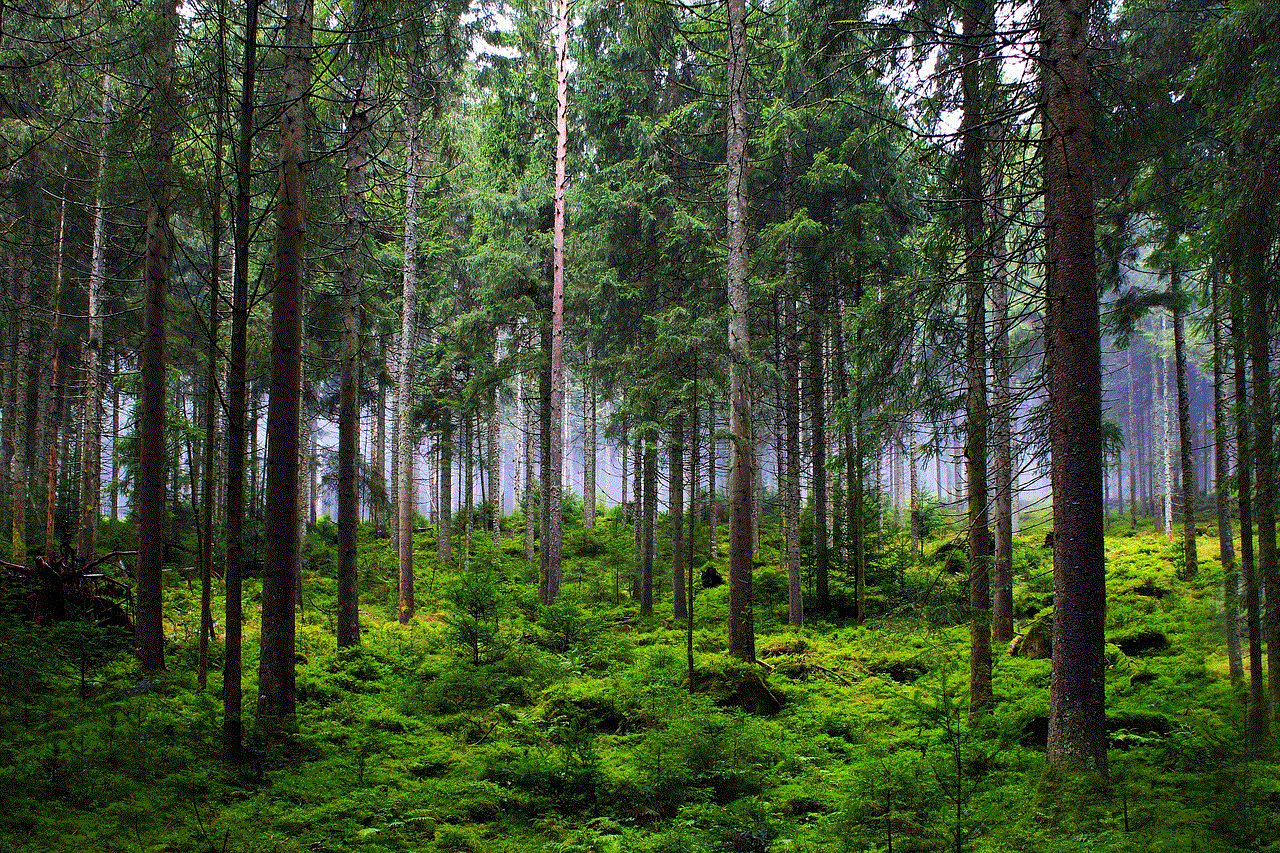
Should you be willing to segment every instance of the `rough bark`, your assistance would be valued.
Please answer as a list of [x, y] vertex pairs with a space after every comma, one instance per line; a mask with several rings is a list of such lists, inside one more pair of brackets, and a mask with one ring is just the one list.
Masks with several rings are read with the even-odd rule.
[[583, 476], [584, 528], [593, 530], [596, 526], [597, 506], [597, 479], [596, 475], [597, 455], [597, 397], [595, 376], [588, 371], [584, 378], [583, 413], [583, 439], [584, 451]]
[[[800, 553], [800, 393], [797, 270], [794, 239], [788, 234], [784, 251], [785, 277], [784, 307], [785, 389], [785, 478], [783, 486], [784, 495], [788, 580], [788, 624], [795, 628], [803, 625], [803, 598]], [[793, 153], [788, 143], [783, 152], [783, 176], [784, 214], [789, 221], [794, 215], [794, 194], [795, 170]]]
[[312, 0], [287, 0], [285, 27], [283, 111], [280, 134], [279, 194], [277, 200], [276, 264], [271, 323], [272, 354], [267, 431], [268, 460], [264, 538], [261, 650], [258, 711], [264, 717], [282, 717], [294, 714], [296, 703], [294, 567], [300, 543], [295, 516], [298, 504], [299, 426], [301, 406], [303, 299], [306, 215], [305, 166], [309, 153], [307, 142], [308, 96], [311, 83]]
[[657, 461], [656, 430], [647, 427], [644, 432], [642, 457], [643, 487], [641, 502], [642, 515], [641, 550], [640, 616], [650, 616], [653, 612], [654, 562], [654, 533], [656, 525], [657, 485]]
[[730, 509], [729, 528], [729, 655], [747, 660], [755, 659], [755, 647], [752, 602], [752, 552], [751, 527], [753, 514], [752, 489], [753, 437], [750, 385], [748, 246], [747, 242], [748, 188], [746, 170], [748, 164], [746, 0], [728, 0], [727, 121], [727, 286], [729, 309], [728, 349], [729, 353], [730, 453], [728, 491]]
[[245, 41], [236, 150], [236, 190], [233, 243], [234, 250], [230, 339], [228, 352], [227, 403], [226, 559], [224, 577], [225, 613], [225, 660], [223, 670], [223, 706], [222, 753], [226, 761], [237, 764], [242, 758], [242, 580], [244, 564], [245, 472], [247, 379], [246, 369], [251, 195], [251, 152], [254, 129], [254, 109], [258, 0], [247, 0], [244, 36]]
[[157, 22], [149, 59], [152, 78], [151, 127], [147, 160], [149, 204], [146, 227], [143, 269], [144, 281], [143, 338], [140, 350], [142, 388], [139, 419], [139, 462], [135, 495], [137, 510], [139, 545], [135, 634], [138, 658], [144, 669], [156, 670], [164, 668], [164, 643], [162, 601], [163, 530], [166, 456], [165, 429], [165, 308], [171, 252], [169, 219], [172, 191], [171, 162], [176, 118], [173, 113], [173, 70], [178, 17], [174, 0], [158, 0], [152, 10]]
[[1230, 500], [1230, 473], [1228, 429], [1228, 417], [1225, 393], [1226, 371], [1219, 273], [1213, 269], [1210, 282], [1212, 312], [1213, 408], [1214, 492], [1219, 544], [1219, 555], [1223, 573], [1224, 624], [1227, 642], [1230, 678], [1234, 688], [1239, 689], [1243, 684], [1244, 676], [1243, 671], [1239, 605], [1240, 575], [1235, 556]]
[[1102, 530], [1101, 373], [1094, 228], [1093, 176], [1088, 49], [1089, 0], [1039, 0], [1044, 94], [1045, 219], [1047, 230], [1047, 314], [1050, 373], [1055, 606], [1047, 763], [1060, 770], [1107, 772], [1104, 682], [1105, 559]]
[[669, 514], [671, 523], [673, 615], [675, 619], [682, 620], [687, 618], [687, 604], [684, 593], [685, 554], [684, 517], [684, 420], [682, 414], [677, 414], [673, 422], [670, 450], [669, 499]]
[[[1190, 416], [1190, 404], [1188, 392], [1187, 363], [1183, 311], [1176, 303], [1171, 310], [1173, 325], [1177, 419], [1179, 435], [1179, 455], [1181, 478], [1181, 500], [1184, 560], [1184, 576], [1189, 579], [1194, 578], [1198, 570], [1197, 543], [1195, 523], [1196, 482], [1194, 458], [1194, 440], [1192, 434]], [[1176, 295], [1180, 293], [1180, 270], [1175, 264], [1170, 273], [1170, 291]]]
[[358, 360], [360, 351], [361, 299], [364, 280], [364, 245], [367, 222], [365, 211], [366, 170], [368, 159], [368, 140], [374, 105], [374, 67], [368, 56], [363, 33], [366, 25], [364, 1], [357, 0], [352, 9], [353, 23], [350, 51], [355, 73], [345, 131], [345, 190], [342, 202], [344, 224], [342, 237], [340, 369], [338, 434], [337, 591], [336, 640], [339, 647], [359, 645], [357, 534], [359, 525], [358, 458], [360, 428]]
[[808, 375], [806, 386], [808, 392], [811, 475], [812, 484], [810, 498], [814, 513], [811, 547], [813, 555], [817, 611], [822, 614], [830, 613], [828, 530], [828, 489], [826, 459], [826, 420], [823, 342], [822, 324], [818, 321], [819, 309], [816, 302], [818, 295], [814, 294], [815, 303], [814, 314], [810, 321], [810, 341]]
[[412, 393], [415, 376], [414, 354], [417, 335], [418, 236], [417, 231], [423, 163], [426, 145], [419, 122], [421, 110], [415, 85], [409, 97], [409, 135], [406, 153], [406, 187], [403, 241], [401, 329], [397, 393], [397, 500], [398, 620], [405, 625], [413, 618], [416, 609], [413, 556], [413, 515], [416, 493], [414, 478], [412, 404]]

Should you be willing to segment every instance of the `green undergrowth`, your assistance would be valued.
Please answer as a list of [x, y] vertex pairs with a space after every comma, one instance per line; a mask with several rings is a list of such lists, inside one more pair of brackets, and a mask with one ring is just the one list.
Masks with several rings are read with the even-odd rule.
[[[362, 646], [334, 649], [334, 529], [324, 521], [306, 536], [304, 606], [298, 629], [298, 715], [284, 724], [260, 725], [247, 705], [246, 762], [231, 768], [219, 760], [221, 648], [214, 644], [208, 690], [195, 689], [195, 602], [177, 573], [168, 587], [169, 672], [146, 677], [130, 662], [128, 638], [80, 622], [40, 629], [6, 616], [0, 624], [0, 851], [677, 851], [1223, 851], [1280, 849], [1280, 771], [1274, 762], [1242, 752], [1240, 704], [1226, 677], [1216, 542], [1203, 541], [1197, 577], [1179, 576], [1179, 548], [1147, 532], [1108, 538], [1107, 684], [1110, 779], [1055, 778], [1043, 765], [1051, 661], [995, 652], [995, 710], [972, 720], [967, 713], [967, 580], [935, 540], [917, 558], [899, 536], [870, 565], [872, 616], [863, 623], [819, 618], [800, 631], [787, 629], [775, 531], [765, 528], [756, 605], [758, 663], [744, 663], [725, 656], [726, 589], [697, 589], [690, 672], [684, 624], [669, 617], [671, 591], [659, 589], [657, 616], [641, 619], [631, 598], [631, 529], [611, 517], [594, 530], [568, 529], [564, 594], [554, 608], [537, 605], [536, 566], [525, 564], [515, 530], [496, 548], [478, 531], [469, 552], [458, 536], [450, 565], [439, 564], [432, 530], [415, 534], [419, 612], [408, 626], [396, 622], [395, 562], [388, 543], [364, 530], [360, 543]], [[1051, 558], [1033, 530], [1016, 548], [1016, 607], [1022, 627], [1052, 614]], [[246, 701], [255, 696], [256, 623], [246, 628]], [[251, 578], [244, 595], [252, 619], [258, 588]]]

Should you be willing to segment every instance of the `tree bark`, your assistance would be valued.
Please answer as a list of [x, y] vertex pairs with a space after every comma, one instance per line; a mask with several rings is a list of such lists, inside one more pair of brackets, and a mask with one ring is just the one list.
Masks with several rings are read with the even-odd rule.
[[754, 512], [752, 490], [753, 436], [750, 385], [748, 230], [748, 188], [746, 170], [748, 165], [746, 0], [727, 0], [728, 26], [727, 90], [728, 116], [726, 135], [727, 155], [727, 285], [729, 308], [730, 469], [727, 492], [730, 506], [729, 531], [729, 655], [746, 660], [755, 660], [755, 650], [752, 601], [752, 558], [751, 525]]
[[583, 431], [584, 456], [583, 475], [584, 529], [594, 529], [596, 525], [597, 507], [596, 497], [597, 489], [596, 467], [597, 463], [597, 440], [596, 429], [597, 407], [596, 377], [588, 371], [584, 376], [583, 412], [584, 416]]
[[1225, 350], [1222, 338], [1223, 324], [1219, 272], [1215, 269], [1210, 272], [1213, 378], [1213, 410], [1214, 488], [1219, 544], [1219, 552], [1223, 575], [1224, 618], [1228, 652], [1229, 672], [1233, 688], [1240, 689], [1244, 679], [1242, 657], [1239, 604], [1240, 576], [1235, 554], [1230, 502], [1230, 472], [1228, 430], [1228, 418], [1225, 395]]
[[[1198, 570], [1197, 539], [1195, 525], [1196, 482], [1194, 458], [1194, 443], [1191, 427], [1187, 372], [1187, 362], [1183, 311], [1176, 303], [1171, 310], [1173, 323], [1177, 416], [1179, 437], [1184, 565], [1184, 574], [1187, 579], [1195, 578]], [[1176, 264], [1170, 270], [1170, 290], [1176, 299], [1180, 292], [1180, 271]]]
[[163, 530], [166, 456], [165, 427], [165, 307], [171, 252], [169, 218], [172, 189], [171, 164], [176, 118], [173, 114], [174, 96], [172, 79], [178, 18], [174, 0], [156, 0], [153, 10], [157, 22], [150, 53], [152, 91], [150, 144], [147, 155], [149, 205], [145, 238], [144, 271], [143, 339], [140, 351], [142, 388], [139, 421], [139, 462], [136, 492], [139, 546], [135, 634], [138, 659], [145, 670], [164, 669], [164, 643], [162, 599]]
[[414, 356], [417, 336], [418, 221], [423, 163], [426, 145], [422, 137], [420, 97], [416, 85], [411, 84], [412, 91], [409, 96], [408, 137], [405, 168], [406, 174], [405, 219], [403, 237], [401, 331], [397, 394], [397, 498], [398, 620], [405, 625], [414, 617], [416, 608], [414, 581], [413, 528], [416, 491], [415, 487], [413, 449], [412, 393], [415, 376]]
[[[800, 516], [802, 510], [800, 500], [800, 393], [797, 268], [794, 238], [788, 233], [784, 250], [785, 278], [784, 303], [785, 391], [785, 480], [783, 486], [784, 495], [788, 581], [788, 625], [799, 628], [803, 623], [803, 597], [800, 552]], [[788, 139], [783, 151], [783, 185], [784, 215], [789, 222], [794, 216], [794, 195], [795, 173], [794, 156]]]
[[830, 614], [828, 531], [827, 496], [828, 492], [826, 454], [823, 334], [818, 303], [819, 294], [815, 293], [810, 328], [809, 374], [806, 389], [809, 393], [810, 454], [812, 485], [810, 499], [814, 513], [811, 547], [813, 552], [817, 611], [822, 614]]
[[641, 546], [640, 616], [649, 616], [653, 614], [654, 554], [654, 534], [656, 523], [657, 485], [657, 443], [656, 429], [647, 426], [644, 430], [642, 459], [643, 479]]
[[1047, 328], [1050, 351], [1050, 386], [1054, 530], [1054, 602], [1053, 651], [1047, 760], [1059, 770], [1107, 772], [1104, 683], [1105, 557], [1102, 532], [1101, 371], [1095, 252], [1090, 86], [1087, 43], [1089, 0], [1039, 0], [1044, 95], [1045, 219], [1047, 230]]
[[671, 526], [672, 562], [673, 617], [678, 620], [687, 619], [687, 604], [684, 593], [685, 554], [684, 517], [684, 417], [678, 412], [673, 420], [670, 450], [669, 499], [669, 513]]
[[360, 350], [361, 298], [364, 281], [364, 246], [366, 223], [364, 196], [366, 187], [367, 147], [374, 106], [374, 69], [365, 45], [366, 7], [362, 0], [353, 3], [350, 51], [356, 74], [350, 97], [350, 110], [346, 122], [342, 252], [339, 415], [338, 431], [337, 592], [336, 643], [341, 648], [360, 644], [358, 601], [357, 535], [359, 525], [358, 458], [360, 428], [358, 360]]
[[262, 716], [278, 718], [293, 715], [296, 705], [294, 568], [300, 543], [295, 515], [298, 505], [299, 427], [302, 384], [303, 278], [306, 218], [305, 166], [309, 153], [307, 141], [308, 95], [311, 83], [312, 0], [287, 0], [285, 27], [283, 113], [280, 134], [280, 184], [277, 202], [276, 273], [272, 310], [272, 355], [267, 432], [268, 460], [264, 537], [265, 543], [262, 600], [262, 623], [258, 710]]

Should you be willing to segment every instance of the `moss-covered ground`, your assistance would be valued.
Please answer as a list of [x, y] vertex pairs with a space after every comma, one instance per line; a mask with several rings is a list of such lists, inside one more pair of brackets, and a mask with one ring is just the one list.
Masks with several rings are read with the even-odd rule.
[[[629, 598], [632, 532], [616, 518], [606, 517], [595, 530], [567, 530], [565, 595], [552, 609], [537, 606], [535, 566], [525, 564], [514, 536], [496, 548], [477, 533], [465, 568], [437, 564], [432, 531], [415, 536], [420, 614], [406, 627], [395, 622], [395, 562], [386, 541], [361, 534], [362, 646], [339, 652], [334, 643], [333, 526], [324, 522], [307, 537], [304, 610], [298, 621], [298, 717], [281, 728], [254, 722], [257, 582], [247, 582], [246, 684], [248, 761], [234, 768], [219, 760], [221, 646], [215, 642], [208, 690], [195, 689], [198, 598], [175, 571], [166, 590], [169, 671], [146, 677], [131, 662], [128, 639], [80, 622], [38, 629], [5, 615], [0, 627], [0, 851], [300, 851], [760, 851], [1141, 851], [1280, 850], [1280, 764], [1242, 749], [1241, 702], [1227, 677], [1217, 540], [1202, 537], [1198, 577], [1180, 578], [1177, 547], [1149, 531], [1120, 529], [1108, 538], [1107, 684], [1110, 779], [1055, 779], [1043, 765], [1051, 661], [996, 653], [994, 713], [973, 721], [966, 714], [968, 634], [963, 563], [914, 557], [902, 536], [879, 536], [871, 565], [875, 614], [864, 622], [813, 619], [799, 632], [788, 629], [776, 534], [765, 524], [756, 589], [757, 665], [725, 657], [726, 588], [698, 589], [692, 642], [696, 671], [691, 690], [683, 625], [671, 620], [669, 580], [658, 592], [659, 617], [642, 619]], [[1045, 619], [1053, 585], [1042, 529], [1019, 541], [1016, 564], [1019, 625]]]

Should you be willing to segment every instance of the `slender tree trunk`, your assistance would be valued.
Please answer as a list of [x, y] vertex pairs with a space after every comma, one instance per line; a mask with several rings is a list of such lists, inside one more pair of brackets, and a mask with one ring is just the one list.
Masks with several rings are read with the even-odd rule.
[[642, 463], [643, 473], [642, 522], [641, 543], [642, 550], [641, 565], [640, 616], [650, 616], [653, 612], [654, 558], [654, 534], [656, 522], [657, 489], [656, 432], [652, 428], [644, 431]]
[[[502, 500], [499, 409], [500, 401], [499, 389], [496, 384], [492, 390], [488, 415], [487, 444], [487, 459], [489, 475], [488, 497], [490, 514], [489, 525], [492, 541], [495, 548], [500, 545]], [[498, 362], [497, 342], [495, 340], [492, 365], [496, 371]]]
[[387, 537], [386, 435], [387, 383], [385, 371], [379, 371], [373, 426], [372, 454], [373, 464], [370, 498], [375, 535], [381, 538]]
[[418, 221], [423, 163], [427, 146], [421, 126], [421, 111], [417, 86], [411, 83], [408, 120], [409, 134], [406, 156], [406, 186], [402, 273], [401, 341], [397, 395], [397, 446], [398, 472], [397, 501], [398, 599], [398, 620], [405, 625], [414, 617], [416, 608], [414, 582], [413, 530], [416, 489], [414, 477], [412, 403], [413, 384], [415, 379], [414, 355], [417, 335]]
[[[788, 234], [784, 251], [785, 275], [784, 309], [785, 385], [785, 417], [786, 423], [784, 504], [787, 508], [786, 535], [788, 582], [788, 625], [799, 628], [803, 623], [803, 597], [800, 552], [800, 517], [801, 513], [800, 490], [800, 393], [797, 266], [794, 239]], [[784, 214], [789, 222], [794, 216], [794, 200], [795, 168], [789, 137], [783, 151], [783, 170]]]
[[715, 392], [708, 394], [708, 471], [707, 515], [709, 527], [709, 559], [714, 560], [718, 558], [718, 520], [716, 487], [717, 483], [717, 420]]
[[1128, 396], [1128, 428], [1126, 436], [1129, 468], [1129, 502], [1131, 529], [1136, 529], [1139, 485], [1137, 474], [1138, 459], [1140, 444], [1140, 426], [1136, 401], [1135, 361], [1132, 342], [1127, 352], [1127, 368], [1126, 372]]
[[[524, 554], [526, 561], [532, 563], [535, 558], [535, 504], [532, 443], [533, 437], [533, 406], [524, 400], [523, 428], [521, 437], [524, 474]], [[520, 376], [521, 384], [518, 393], [523, 400], [523, 372]]]
[[1233, 687], [1239, 690], [1244, 680], [1242, 657], [1239, 604], [1240, 574], [1236, 563], [1230, 502], [1230, 474], [1228, 428], [1225, 394], [1225, 354], [1222, 333], [1223, 322], [1219, 273], [1213, 269], [1210, 280], [1212, 313], [1213, 401], [1214, 484], [1220, 559], [1223, 572], [1223, 589], [1224, 613], [1230, 676]]
[[[1169, 364], [1167, 355], [1159, 358], [1161, 412], [1163, 420], [1163, 430], [1161, 438], [1161, 449], [1163, 460], [1162, 485], [1164, 502], [1162, 515], [1163, 531], [1170, 542], [1173, 537], [1173, 491], [1172, 454], [1172, 423], [1170, 397], [1168, 387]], [[1162, 345], [1167, 333], [1167, 316], [1162, 312], [1160, 316], [1160, 337]]]
[[152, 77], [151, 134], [147, 163], [150, 200], [145, 238], [144, 277], [143, 343], [140, 349], [142, 389], [139, 420], [139, 462], [136, 493], [139, 543], [138, 576], [135, 633], [138, 658], [145, 670], [164, 669], [164, 640], [162, 602], [164, 479], [166, 463], [165, 422], [165, 307], [171, 252], [169, 217], [171, 198], [171, 161], [176, 120], [172, 80], [178, 19], [174, 0], [157, 0], [152, 10], [157, 22], [151, 46], [150, 65]]
[[[102, 376], [101, 361], [103, 326], [100, 295], [105, 282], [106, 262], [106, 214], [105, 201], [106, 141], [104, 137], [100, 142], [95, 188], [91, 257], [87, 288], [87, 333], [81, 350], [85, 377], [83, 415], [84, 419], [81, 449], [80, 507], [77, 555], [81, 562], [87, 562], [95, 553], [99, 520], [101, 516], [101, 486]], [[110, 75], [103, 73], [101, 113], [104, 121], [108, 119], [110, 106]]]
[[374, 69], [365, 45], [366, 9], [364, 0], [357, 0], [352, 9], [353, 25], [349, 47], [356, 73], [345, 130], [345, 191], [342, 202], [344, 223], [342, 245], [338, 474], [338, 500], [337, 597], [336, 640], [339, 647], [359, 645], [357, 537], [359, 524], [358, 463], [360, 428], [358, 359], [360, 350], [361, 300], [364, 282], [364, 245], [366, 222], [364, 195], [366, 187], [367, 147], [374, 106]]
[[61, 397], [60, 341], [61, 333], [61, 304], [63, 285], [63, 272], [66, 213], [66, 167], [64, 163], [59, 217], [55, 240], [54, 275], [54, 291], [52, 299], [52, 319], [49, 343], [52, 352], [49, 379], [50, 416], [45, 420], [44, 439], [47, 450], [45, 478], [45, 526], [44, 547], [46, 559], [53, 560], [56, 553], [55, 527], [57, 503], [58, 437], [59, 418], [53, 416], [54, 405]]
[[[1177, 417], [1179, 434], [1184, 562], [1184, 576], [1189, 579], [1194, 578], [1198, 570], [1197, 539], [1195, 525], [1196, 480], [1194, 467], [1194, 444], [1191, 427], [1187, 372], [1187, 362], [1183, 312], [1176, 304], [1172, 310], [1175, 366]], [[1170, 270], [1170, 292], [1180, 294], [1180, 271], [1176, 265]]]
[[226, 40], [227, 25], [225, 3], [220, 1], [218, 9], [219, 78], [217, 84], [217, 112], [215, 120], [214, 173], [210, 202], [211, 212], [209, 297], [204, 398], [205, 434], [202, 471], [201, 500], [202, 505], [200, 570], [201, 588], [201, 620], [198, 647], [198, 683], [201, 690], [207, 687], [208, 647], [213, 635], [212, 593], [214, 518], [214, 496], [216, 476], [215, 449], [218, 444], [218, 406], [217, 391], [219, 363], [220, 305], [223, 265], [222, 245], [223, 237], [223, 167], [225, 132], [224, 126], [228, 97], [227, 49]]
[[995, 420], [992, 436], [994, 444], [995, 533], [994, 550], [994, 604], [992, 616], [992, 639], [994, 644], [1007, 645], [1013, 638], [1013, 479], [1012, 425], [1014, 414], [1011, 387], [1012, 364], [1009, 343], [1009, 290], [1006, 278], [1007, 226], [1001, 195], [1003, 191], [1002, 159], [997, 151], [995, 171], [991, 182], [995, 189], [990, 203], [992, 226], [992, 272], [990, 284], [993, 298], [994, 339], [992, 348], [994, 416]]
[[960, 50], [962, 59], [963, 116], [961, 125], [960, 186], [963, 227], [966, 316], [966, 426], [964, 455], [966, 472], [970, 591], [970, 650], [969, 711], [971, 715], [987, 712], [993, 703], [992, 689], [990, 572], [992, 559], [988, 502], [988, 441], [989, 415], [987, 395], [986, 269], [989, 250], [984, 222], [985, 204], [982, 166], [985, 146], [983, 91], [982, 77], [989, 62], [993, 9], [990, 0], [968, 0], [962, 10], [963, 39]]
[[684, 447], [685, 435], [683, 414], [676, 414], [672, 426], [672, 437], [670, 449], [669, 500], [669, 514], [671, 522], [673, 615], [674, 619], [683, 620], [687, 618], [687, 604], [684, 593], [685, 586], [684, 485]]
[[242, 581], [244, 561], [246, 406], [247, 402], [247, 335], [252, 166], [251, 151], [254, 132], [254, 110], [258, 0], [247, 0], [238, 135], [236, 147], [236, 191], [233, 245], [234, 249], [230, 340], [228, 356], [227, 409], [226, 561], [224, 579], [225, 609], [225, 660], [223, 670], [223, 706], [222, 753], [225, 760], [236, 765], [242, 759]]
[[453, 534], [452, 493], [453, 488], [452, 473], [454, 461], [455, 425], [452, 410], [446, 407], [442, 414], [441, 439], [439, 445], [440, 515], [438, 525], [437, 557], [441, 563], [446, 565], [452, 561], [452, 538]]
[[816, 589], [816, 609], [823, 614], [830, 614], [828, 538], [826, 446], [825, 423], [823, 335], [819, 319], [821, 308], [817, 305], [815, 293], [814, 315], [811, 320], [811, 330], [808, 381], [805, 386], [809, 393], [809, 414], [812, 475], [812, 492], [809, 500], [815, 512], [811, 545], [813, 552]]
[[563, 369], [564, 314], [565, 233], [566, 227], [565, 192], [567, 181], [568, 36], [569, 8], [568, 0], [556, 0], [556, 123], [552, 285], [551, 303], [550, 394], [549, 426], [553, 426], [549, 451], [549, 508], [547, 537], [543, 544], [547, 561], [547, 584], [543, 603], [552, 605], [558, 597], [562, 578], [562, 545], [563, 451], [560, 425], [565, 385]]
[[1248, 407], [1247, 344], [1242, 295], [1237, 288], [1231, 300], [1231, 329], [1234, 363], [1235, 426], [1237, 454], [1236, 474], [1241, 536], [1241, 564], [1244, 588], [1250, 676], [1247, 707], [1247, 740], [1255, 749], [1269, 738], [1269, 720], [1267, 712], [1262, 656], [1262, 635], [1260, 585], [1254, 557], [1254, 535], [1252, 489], [1253, 450], [1250, 438], [1250, 413]]
[[1050, 364], [1055, 609], [1047, 759], [1050, 765], [1061, 770], [1107, 772], [1104, 682], [1105, 555], [1102, 532], [1101, 369], [1095, 250], [1090, 86], [1087, 42], [1089, 0], [1039, 0], [1044, 92], [1045, 218], [1047, 229], [1047, 324]]
[[597, 483], [596, 473], [597, 457], [597, 443], [596, 426], [597, 408], [596, 379], [593, 373], [588, 372], [584, 377], [583, 412], [584, 416], [583, 431], [584, 456], [583, 473], [584, 526], [587, 529], [594, 529], [596, 525], [597, 507], [596, 503]]

